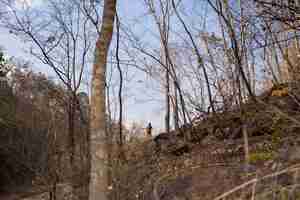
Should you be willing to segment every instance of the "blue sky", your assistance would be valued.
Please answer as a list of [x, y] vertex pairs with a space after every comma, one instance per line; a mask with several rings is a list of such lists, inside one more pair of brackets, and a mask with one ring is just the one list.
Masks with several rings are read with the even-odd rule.
[[[163, 88], [157, 77], [151, 78], [143, 72], [139, 71], [132, 67], [122, 65], [124, 73], [128, 69], [124, 79], [129, 79], [125, 82], [124, 97], [124, 112], [125, 122], [130, 125], [133, 121], [141, 124], [145, 127], [150, 120], [156, 132], [163, 129], [164, 119], [164, 96], [162, 92]], [[118, 14], [124, 27], [129, 27], [140, 40], [149, 51], [160, 52], [159, 35], [152, 16], [147, 15], [147, 11], [144, 5], [144, 0], [118, 0]], [[183, 0], [180, 2], [184, 5], [184, 9], [180, 8], [181, 14], [188, 24], [189, 27], [193, 26], [195, 33], [199, 34], [199, 31], [203, 31], [203, 18], [206, 17], [206, 22], [205, 31], [220, 33], [218, 22], [215, 15], [210, 10], [206, 10], [207, 6], [206, 0]], [[9, 33], [6, 29], [0, 28], [0, 46], [3, 46], [9, 56], [13, 56], [34, 62], [34, 69], [44, 72], [53, 77], [55, 75], [49, 67], [43, 65], [35, 59], [27, 52], [29, 45], [26, 45], [15, 36]], [[172, 21], [172, 36], [169, 43], [184, 44], [184, 40], [189, 41], [188, 37], [182, 30], [182, 26], [175, 18]], [[113, 84], [117, 85], [119, 81], [116, 66], [112, 66], [114, 74]], [[32, 5], [36, 7], [42, 6], [44, 0], [33, 0]], [[121, 51], [120, 53], [121, 59], [128, 59], [124, 52], [124, 46], [121, 46]], [[137, 64], [142, 66], [142, 62], [144, 55], [138, 54], [140, 60]], [[114, 55], [115, 37], [110, 50]], [[146, 57], [147, 63], [155, 65], [153, 60]], [[204, 54], [200, 39], [198, 41], [200, 49]], [[196, 84], [194, 89], [199, 90], [200, 86]], [[190, 86], [189, 83], [183, 83], [184, 86]], [[184, 68], [185, 63], [179, 67]], [[180, 36], [176, 35], [180, 31]], [[117, 90], [113, 91], [116, 95]], [[183, 55], [184, 51], [179, 53]], [[230, 2], [236, 2], [233, 0]], [[133, 50], [129, 48], [131, 52]]]
[[[134, 121], [144, 124], [146, 126], [149, 121], [151, 121], [156, 131], [163, 128], [164, 116], [164, 106], [163, 95], [158, 91], [156, 91], [161, 89], [157, 81], [151, 80], [148, 76], [141, 72], [134, 70], [131, 73], [136, 75], [133, 79], [124, 86], [130, 89], [125, 91], [125, 119], [128, 124]], [[154, 37], [158, 35], [155, 28], [151, 17], [145, 16], [146, 12], [143, 5], [144, 0], [126, 0], [128, 1], [119, 0], [118, 11], [122, 22], [134, 29], [137, 35], [143, 35], [143, 39], [149, 43], [149, 45], [154, 46], [160, 42]], [[34, 64], [36, 70], [42, 71], [53, 77], [53, 74], [49, 67], [41, 65], [38, 61], [32, 58], [29, 53], [26, 53], [27, 46], [15, 36], [11, 34], [5, 29], [1, 28], [0, 31], [0, 45], [4, 47], [8, 55], [31, 60]], [[187, 4], [186, 11], [197, 11], [197, 9], [201, 10], [203, 7], [199, 6], [199, 1], [195, 0], [192, 4]], [[33, 5], [38, 6], [42, 5], [42, 0], [33, 0]], [[158, 87], [156, 90], [152, 90], [145, 86], [152, 88]], [[198, 23], [196, 19], [193, 23]], [[118, 82], [117, 77], [115, 82]]]

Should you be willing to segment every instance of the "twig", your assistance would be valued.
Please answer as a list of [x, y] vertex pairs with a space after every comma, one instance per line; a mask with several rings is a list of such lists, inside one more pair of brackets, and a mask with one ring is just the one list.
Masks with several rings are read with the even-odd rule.
[[297, 164], [280, 171], [267, 175], [259, 179], [257, 177], [236, 187], [230, 190], [215, 198], [214, 200], [221, 200], [233, 193], [239, 191], [239, 190], [244, 188], [250, 185], [258, 182], [259, 181], [274, 177], [275, 177], [288, 172], [295, 172], [299, 170], [300, 168], [300, 164]]
[[[251, 200], [255, 200], [256, 188], [257, 182], [255, 182], [252, 187], [252, 195]], [[256, 173], [256, 180], [258, 176]]]

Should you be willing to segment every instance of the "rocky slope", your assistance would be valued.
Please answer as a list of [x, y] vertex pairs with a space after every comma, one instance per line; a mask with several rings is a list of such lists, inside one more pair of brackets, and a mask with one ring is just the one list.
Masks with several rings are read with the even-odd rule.
[[[152, 140], [130, 146], [128, 156], [128, 162], [122, 174], [126, 175], [122, 183], [124, 199], [174, 200], [221, 199], [221, 195], [233, 189], [232, 193], [227, 194], [226, 199], [246, 198], [265, 199], [299, 199], [299, 181], [298, 172], [300, 168], [300, 139], [299, 134], [300, 108], [297, 100], [299, 93], [297, 87], [290, 85], [280, 85], [258, 97], [258, 102], [250, 102], [244, 105], [245, 112], [242, 119], [240, 112], [233, 110], [201, 119], [188, 130], [192, 135], [192, 140], [184, 143], [182, 133], [171, 132], [170, 134], [164, 133], [156, 137]], [[245, 162], [244, 141], [242, 137], [242, 125], [245, 125], [249, 138], [249, 162]]]

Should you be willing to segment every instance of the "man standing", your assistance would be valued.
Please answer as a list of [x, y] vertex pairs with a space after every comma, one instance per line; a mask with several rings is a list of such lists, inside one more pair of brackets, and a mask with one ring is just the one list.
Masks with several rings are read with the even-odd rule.
[[146, 128], [146, 137], [150, 137], [151, 139], [152, 135], [152, 127], [151, 122], [149, 122], [147, 127]]

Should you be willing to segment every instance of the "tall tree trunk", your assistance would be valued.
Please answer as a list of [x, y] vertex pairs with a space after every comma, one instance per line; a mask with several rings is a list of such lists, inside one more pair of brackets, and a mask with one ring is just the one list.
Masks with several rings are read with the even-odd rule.
[[102, 19], [102, 24], [98, 38], [96, 43], [92, 79], [91, 102], [91, 126], [90, 124], [91, 134], [90, 148], [91, 154], [91, 173], [89, 193], [89, 200], [104, 200], [108, 199], [108, 193], [107, 191], [109, 187], [108, 178], [108, 169], [107, 160], [108, 156], [107, 147], [107, 138], [109, 137], [106, 132], [106, 97], [105, 93], [106, 81], [106, 68], [107, 56], [113, 33], [114, 23], [116, 12], [116, 6], [117, 0], [104, 0], [104, 7]]

